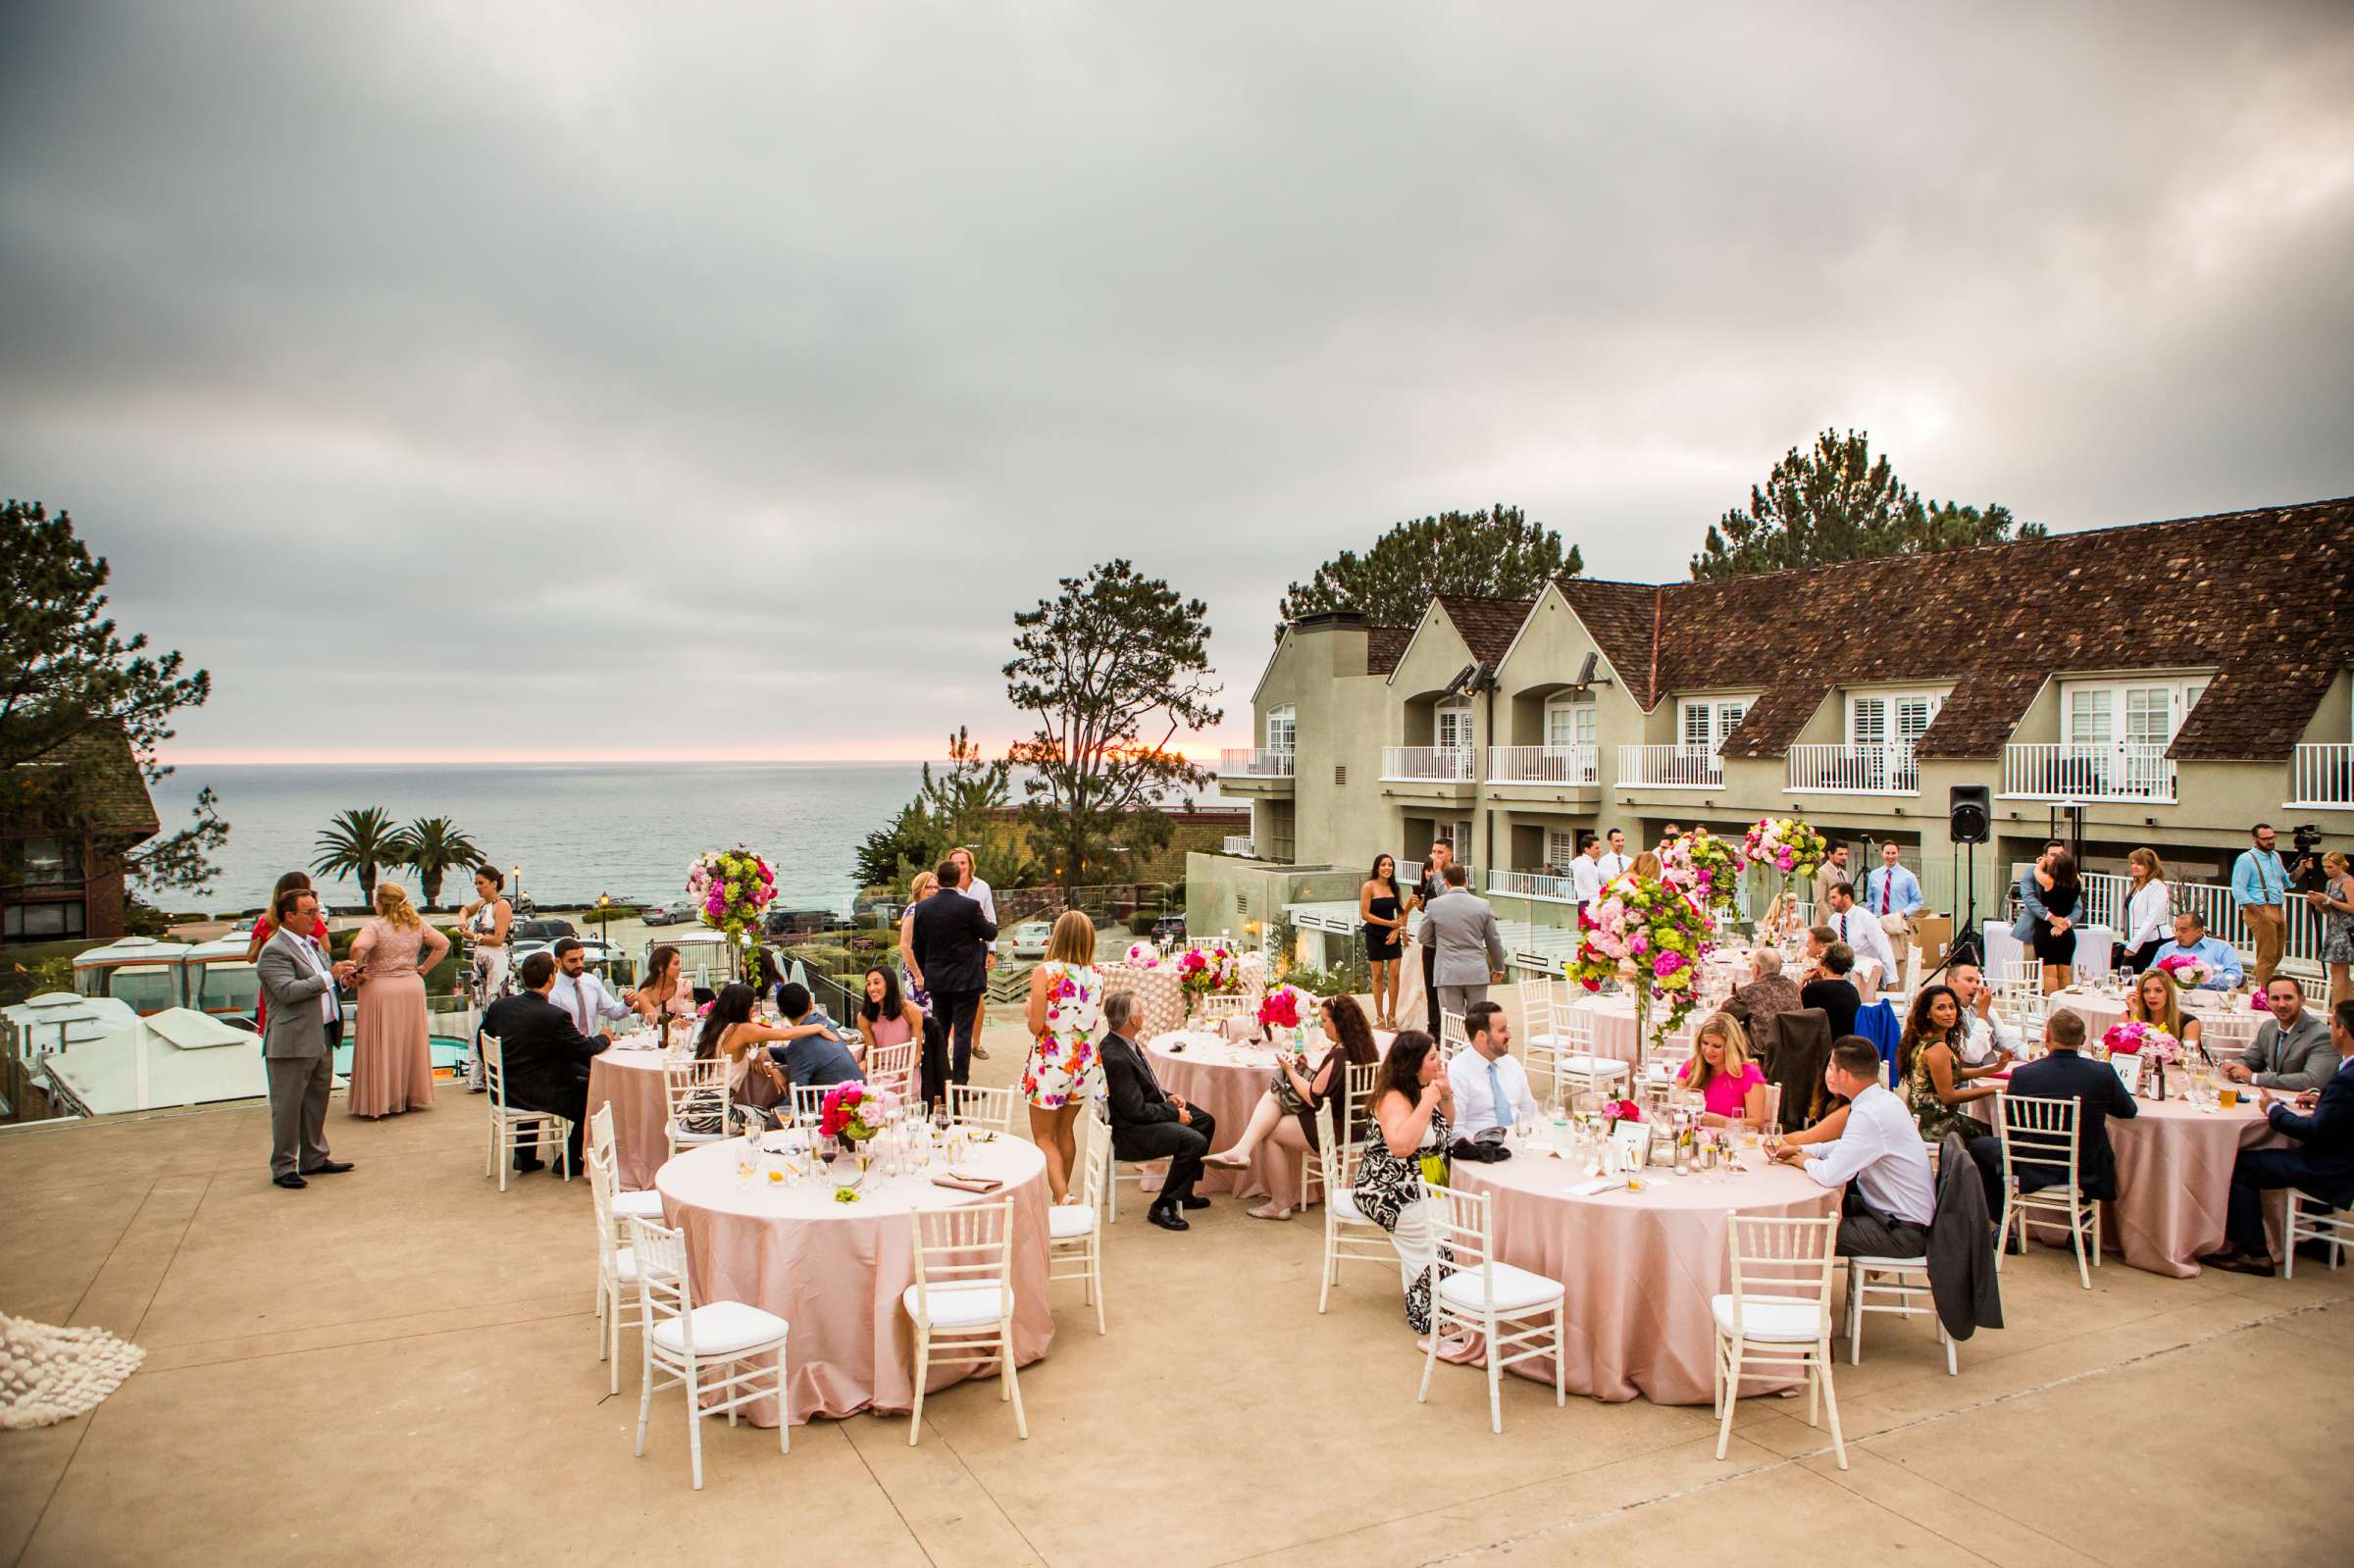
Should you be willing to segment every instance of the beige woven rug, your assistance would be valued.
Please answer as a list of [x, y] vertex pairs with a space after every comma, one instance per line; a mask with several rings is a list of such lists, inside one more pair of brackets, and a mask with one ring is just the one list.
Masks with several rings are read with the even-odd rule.
[[0, 1430], [23, 1430], [54, 1424], [93, 1411], [142, 1361], [146, 1351], [102, 1329], [53, 1327], [0, 1312]]

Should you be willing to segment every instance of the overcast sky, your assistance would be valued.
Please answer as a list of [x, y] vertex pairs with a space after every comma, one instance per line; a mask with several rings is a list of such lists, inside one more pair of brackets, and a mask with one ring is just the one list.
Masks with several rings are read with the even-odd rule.
[[104, 0], [0, 9], [0, 490], [65, 507], [114, 564], [120, 616], [214, 672], [215, 699], [182, 724], [178, 757], [923, 756], [957, 723], [1001, 743], [1010, 616], [1091, 563], [1123, 553], [1209, 605], [1231, 743], [1243, 741], [1281, 588], [1403, 517], [1503, 499], [1562, 531], [1601, 576], [1676, 579], [1713, 518], [1823, 426], [1864, 426], [1918, 489], [2070, 529], [2354, 493], [2354, 7], [2229, 5], [1702, 8], [1522, 6], [1051, 5], [105, 4]]

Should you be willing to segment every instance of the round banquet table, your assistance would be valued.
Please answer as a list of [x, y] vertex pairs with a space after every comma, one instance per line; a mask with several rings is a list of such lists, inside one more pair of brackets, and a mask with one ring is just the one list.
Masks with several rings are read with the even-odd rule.
[[[1574, 1004], [1594, 1017], [1596, 1028], [1595, 1055], [1639, 1066], [1644, 1043], [1637, 1030], [1633, 1000], [1624, 994], [1583, 996]], [[1693, 1031], [1714, 1009], [1696, 1006], [1683, 1026], [1665, 1037], [1666, 1045], [1688, 1048]], [[1654, 1004], [1663, 1015], [1667, 1003]]]
[[[1840, 1196], [1796, 1169], [1771, 1163], [1759, 1151], [1744, 1152], [1740, 1169], [1718, 1181], [1656, 1168], [1640, 1173], [1647, 1189], [1639, 1193], [1620, 1189], [1589, 1196], [1568, 1189], [1589, 1180], [1583, 1166], [1530, 1149], [1499, 1164], [1456, 1163], [1453, 1180], [1462, 1190], [1492, 1194], [1492, 1219], [1499, 1260], [1564, 1284], [1567, 1390], [1610, 1402], [1644, 1397], [1661, 1404], [1713, 1404], [1714, 1328], [1709, 1297], [1730, 1290], [1726, 1222], [1730, 1211], [1757, 1217], [1818, 1218], [1837, 1214]], [[1511, 1371], [1550, 1384], [1554, 1370], [1543, 1358], [1517, 1363]], [[1744, 1394], [1789, 1388], [1793, 1379], [1743, 1378]]]
[[[1269, 1088], [1277, 1054], [1269, 1047], [1231, 1042], [1215, 1032], [1183, 1030], [1166, 1033], [1146, 1046], [1153, 1074], [1163, 1088], [1207, 1111], [1215, 1121], [1216, 1135], [1211, 1154], [1239, 1143], [1261, 1094]], [[1267, 1199], [1284, 1193], [1286, 1203], [1297, 1204], [1302, 1177], [1296, 1154], [1269, 1138], [1262, 1140], [1248, 1167], [1239, 1170], [1207, 1164], [1196, 1192], [1203, 1194], [1228, 1193], [1245, 1199]], [[1375, 1032], [1375, 1045], [1385, 1053], [1394, 1035]], [[1323, 1059], [1323, 1047], [1312, 1049], [1310, 1076]], [[1157, 1176], [1145, 1178], [1156, 1188]]]
[[591, 1057], [586, 1108], [591, 1117], [601, 1105], [611, 1108], [619, 1179], [623, 1190], [649, 1189], [669, 1154], [665, 1131], [668, 1114], [662, 1070], [664, 1058], [660, 1050], [616, 1046]]
[[[2257, 1108], [2245, 1100], [2234, 1110], [2193, 1108], [2182, 1090], [2188, 1076], [2179, 1068], [2170, 1068], [2168, 1100], [2137, 1099], [2137, 1115], [2130, 1119], [2108, 1118], [2106, 1124], [2116, 1165], [2119, 1197], [2104, 1206], [2104, 1250], [2115, 1249], [2134, 1268], [2181, 1279], [2201, 1273], [2196, 1257], [2223, 1244], [2231, 1171], [2239, 1149], [2285, 1144]], [[2035, 1225], [2039, 1239], [2066, 1242], [2067, 1230]], [[2267, 1203], [2268, 1227], [2279, 1240], [2272, 1203]]]
[[[1001, 1135], [974, 1148], [956, 1169], [1000, 1179], [1006, 1187], [985, 1195], [933, 1185], [930, 1174], [869, 1179], [859, 1201], [839, 1204], [824, 1174], [797, 1187], [739, 1184], [735, 1140], [690, 1149], [661, 1167], [656, 1182], [669, 1225], [682, 1228], [695, 1300], [737, 1299], [774, 1313], [789, 1322], [788, 1386], [792, 1422], [799, 1426], [815, 1415], [843, 1418], [864, 1410], [901, 1413], [912, 1408], [914, 1339], [900, 1296], [915, 1281], [909, 1210], [1014, 1198], [1012, 1259], [1016, 1364], [1027, 1365], [1048, 1353], [1054, 1332], [1048, 1278], [1048, 1201], [1043, 1153], [1024, 1140]], [[959, 1381], [974, 1369], [935, 1366], [927, 1393]], [[749, 1406], [754, 1424], [774, 1427], [779, 1419], [774, 1398]]]
[[[2073, 1012], [2085, 1020], [2088, 1045], [2099, 1043], [2106, 1032], [2124, 1017], [2125, 998], [2073, 986], [2050, 995], [2049, 1007]], [[2247, 997], [2201, 989], [2178, 993], [2177, 1001], [2186, 1015], [2201, 1021], [2203, 1037], [2216, 1018], [2244, 1012], [2258, 1026], [2272, 1015], [2253, 1011]], [[2231, 1046], [2235, 1050], [2245, 1050], [2244, 1043]], [[2203, 1040], [2213, 1051], [2216, 1042]]]

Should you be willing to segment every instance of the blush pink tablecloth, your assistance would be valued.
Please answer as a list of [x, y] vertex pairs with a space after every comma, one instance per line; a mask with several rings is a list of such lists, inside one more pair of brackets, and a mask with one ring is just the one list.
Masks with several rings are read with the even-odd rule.
[[[1836, 1214], [1839, 1196], [1797, 1170], [1768, 1163], [1755, 1150], [1742, 1157], [1752, 1163], [1720, 1182], [1655, 1169], [1643, 1174], [1648, 1189], [1578, 1196], [1566, 1189], [1589, 1179], [1581, 1166], [1526, 1152], [1501, 1165], [1456, 1164], [1453, 1180], [1464, 1190], [1490, 1193], [1499, 1260], [1561, 1282], [1565, 1286], [1566, 1389], [1606, 1401], [1644, 1397], [1661, 1404], [1713, 1403], [1714, 1328], [1708, 1298], [1729, 1290], [1727, 1213], [1809, 1219]], [[1531, 1359], [1510, 1370], [1550, 1385], [1554, 1371], [1549, 1359]], [[1743, 1379], [1743, 1394], [1777, 1391], [1791, 1380]]]
[[[1147, 1046], [1152, 1070], [1164, 1089], [1207, 1110], [1216, 1123], [1212, 1154], [1239, 1143], [1261, 1094], [1267, 1090], [1275, 1068], [1275, 1052], [1263, 1046], [1231, 1043], [1210, 1031], [1179, 1031], [1164, 1035]], [[1301, 1173], [1299, 1156], [1269, 1138], [1262, 1140], [1248, 1167], [1240, 1170], [1207, 1165], [1196, 1191], [1203, 1195], [1227, 1193], [1246, 1199], [1264, 1199], [1284, 1193], [1291, 1204], [1299, 1203]], [[1320, 1065], [1324, 1050], [1319, 1034], [1309, 1036], [1311, 1062]], [[1375, 1032], [1376, 1047], [1386, 1052], [1392, 1034]], [[1157, 1174], [1146, 1174], [1147, 1190], [1157, 1190]]]
[[[1638, 1033], [1632, 1000], [1620, 994], [1583, 997], [1576, 1005], [1594, 1018], [1596, 1027], [1596, 1055], [1639, 1066], [1644, 1044]], [[1666, 1045], [1688, 1049], [1692, 1032], [1713, 1009], [1694, 1008], [1683, 1027], [1666, 1037]], [[1663, 1012], [1665, 1004], [1658, 1004]]]
[[[2164, 1101], [2139, 1100], [2137, 1116], [2125, 1121], [2111, 1116], [2106, 1124], [2116, 1163], [2119, 1198], [2103, 1206], [2104, 1250], [2117, 1250], [2131, 1267], [2172, 1277], [2190, 1278], [2202, 1272], [2195, 1258], [2223, 1244], [2231, 1171], [2239, 1149], [2285, 1144], [2257, 1109], [2245, 1101], [2234, 1110], [2198, 1110], [2176, 1095]], [[2067, 1230], [2036, 1225], [2033, 1232], [2040, 1240], [2066, 1241]], [[2268, 1207], [2268, 1226], [2277, 1246], [2280, 1232]], [[2170, 1086], [2178, 1087], [2186, 1076], [2175, 1068], [2169, 1072]]]
[[588, 1113], [592, 1116], [600, 1106], [611, 1106], [619, 1179], [625, 1191], [649, 1189], [668, 1155], [665, 1128], [667, 1117], [660, 1051], [614, 1047], [591, 1058], [587, 1102]]
[[[2254, 1011], [2245, 997], [2227, 997], [2222, 993], [2201, 990], [2181, 993], [2178, 998], [2184, 1014], [2201, 1022], [2201, 1041], [2213, 1052], [2244, 1052], [2253, 1041], [2255, 1030], [2271, 1015]], [[2073, 987], [2053, 993], [2049, 1004], [2053, 1010], [2074, 1012], [2086, 1022], [2088, 1047], [2097, 1044], [2109, 1029], [2124, 1018], [2124, 999], [2102, 992]], [[2212, 1027], [2217, 1019], [2228, 1019], [2234, 1037], [2226, 1039]]]
[[[1048, 1208], [1044, 1156], [1028, 1141], [1001, 1136], [974, 1149], [958, 1167], [1002, 1179], [1007, 1188], [985, 1196], [935, 1186], [928, 1175], [871, 1178], [858, 1203], [837, 1204], [830, 1182], [820, 1179], [793, 1189], [739, 1184], [733, 1142], [689, 1149], [661, 1168], [656, 1183], [669, 1224], [684, 1228], [691, 1286], [697, 1301], [734, 1298], [773, 1312], [791, 1324], [787, 1376], [792, 1422], [799, 1426], [815, 1414], [839, 1418], [866, 1410], [901, 1413], [912, 1408], [914, 1340], [900, 1297], [915, 1281], [909, 1210], [1014, 1198], [1012, 1272], [1016, 1364], [1027, 1365], [1047, 1354], [1055, 1333], [1048, 1283]], [[935, 1367], [927, 1393], [970, 1376], [966, 1367]], [[774, 1427], [779, 1419], [774, 1398], [750, 1406], [754, 1424]]]

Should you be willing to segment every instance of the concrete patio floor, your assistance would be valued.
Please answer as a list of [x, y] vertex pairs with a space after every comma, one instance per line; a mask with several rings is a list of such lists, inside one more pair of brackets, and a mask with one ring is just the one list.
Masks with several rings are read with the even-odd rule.
[[[592, 1246], [588, 1188], [533, 1176], [501, 1195], [481, 1174], [482, 1099], [457, 1091], [432, 1111], [366, 1125], [331, 1112], [331, 1141], [359, 1170], [290, 1194], [267, 1185], [265, 1115], [248, 1106], [0, 1135], [0, 1307], [44, 1322], [103, 1325], [148, 1348], [146, 1364], [91, 1417], [0, 1438], [0, 1563], [591, 1564], [776, 1559], [799, 1564], [1346, 1565], [1626, 1562], [1663, 1551], [1741, 1562], [2344, 1563], [2354, 1523], [2354, 1276], [2309, 1263], [2288, 1283], [2216, 1274], [2175, 1282], [2111, 1263], [2082, 1290], [2070, 1256], [2041, 1248], [2005, 1269], [2007, 1330], [1970, 1340], [1951, 1380], [1926, 1324], [1873, 1321], [1863, 1364], [1836, 1372], [1852, 1468], [1841, 1473], [1800, 1400], [1749, 1400], [1721, 1464], [1708, 1410], [1551, 1401], [1549, 1389], [1508, 1378], [1504, 1436], [1491, 1436], [1479, 1372], [1443, 1366], [1426, 1406], [1393, 1281], [1353, 1266], [1324, 1317], [1314, 1311], [1320, 1225], [1255, 1223], [1225, 1199], [1174, 1237], [1128, 1217], [1107, 1234], [1109, 1337], [1099, 1338], [1075, 1285], [1058, 1286], [1053, 1353], [1022, 1376], [1033, 1437], [1019, 1442], [994, 1380], [968, 1381], [928, 1401], [924, 1442], [911, 1450], [903, 1416], [810, 1423], [780, 1457], [772, 1432], [705, 1426], [706, 1490], [690, 1490], [680, 1395], [659, 1396], [646, 1457], [634, 1459], [636, 1341], [625, 1339], [624, 1394], [608, 1398], [591, 1321]], [[999, 1027], [982, 1082], [1012, 1082], [1024, 1042]]]

